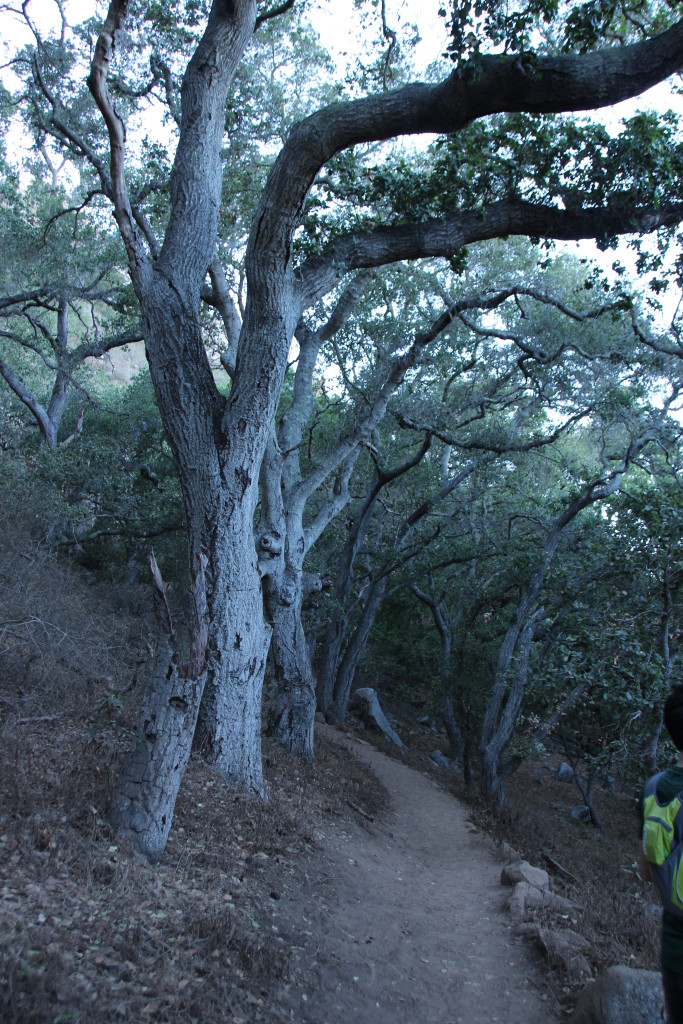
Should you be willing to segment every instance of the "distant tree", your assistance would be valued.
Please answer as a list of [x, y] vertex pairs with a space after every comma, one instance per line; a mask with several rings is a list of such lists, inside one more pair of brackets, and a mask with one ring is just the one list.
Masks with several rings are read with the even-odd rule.
[[82, 429], [82, 411], [72, 434], [60, 440], [62, 418], [70, 395], [81, 393], [81, 404], [88, 393], [83, 384], [83, 365], [88, 358], [99, 357], [112, 350], [142, 340], [137, 304], [122, 270], [120, 241], [98, 224], [94, 216], [60, 185], [58, 172], [45, 151], [45, 163], [36, 160], [30, 181], [24, 186], [0, 153], [0, 241], [5, 255], [0, 280], [0, 375], [32, 416], [48, 449], [70, 442]]

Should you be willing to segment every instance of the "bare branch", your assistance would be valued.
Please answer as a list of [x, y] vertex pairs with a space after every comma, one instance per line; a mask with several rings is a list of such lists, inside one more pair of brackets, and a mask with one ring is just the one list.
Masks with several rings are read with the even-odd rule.
[[231, 378], [234, 377], [236, 361], [242, 322], [236, 306], [229, 292], [222, 264], [216, 258], [209, 266], [209, 272], [212, 288], [204, 287], [201, 293], [202, 300], [217, 309], [222, 319], [228, 344], [227, 350], [220, 355], [221, 364]]
[[82, 432], [84, 415], [84, 411], [81, 409], [78, 416], [76, 427], [72, 433], [60, 443], [60, 447], [65, 447], [72, 443]]
[[27, 389], [9, 366], [4, 360], [0, 360], [0, 373], [12, 390], [33, 415], [37, 422], [43, 435], [46, 439], [52, 436], [52, 425], [46, 410]]
[[149, 261], [136, 230], [135, 219], [130, 203], [125, 177], [125, 127], [111, 100], [107, 84], [108, 69], [114, 53], [115, 36], [126, 16], [129, 0], [111, 0], [106, 20], [98, 38], [88, 80], [88, 85], [107, 127], [110, 143], [111, 192], [114, 205], [114, 213], [128, 256], [131, 273], [138, 284], [149, 271]]
[[254, 28], [255, 32], [259, 27], [266, 22], [282, 15], [286, 13], [294, 7], [296, 0], [284, 0], [283, 3], [276, 7], [264, 12], [257, 16]]
[[449, 257], [468, 244], [507, 235], [525, 235], [535, 237], [576, 240], [640, 232], [647, 233], [662, 227], [676, 226], [683, 218], [683, 203], [635, 209], [630, 205], [627, 211], [617, 207], [589, 208], [571, 212], [540, 204], [507, 201], [491, 204], [482, 210], [464, 211], [443, 218], [393, 227], [381, 227], [368, 232], [352, 233], [333, 242], [318, 256], [310, 258], [296, 271], [300, 284], [301, 307], [305, 310], [338, 284], [344, 274], [356, 269], [378, 267], [401, 261], [433, 257]]
[[173, 651], [174, 657], [177, 659], [179, 652], [178, 643], [163, 580], [153, 551], [150, 556], [150, 568], [154, 586], [162, 616], [165, 620], [166, 627]]

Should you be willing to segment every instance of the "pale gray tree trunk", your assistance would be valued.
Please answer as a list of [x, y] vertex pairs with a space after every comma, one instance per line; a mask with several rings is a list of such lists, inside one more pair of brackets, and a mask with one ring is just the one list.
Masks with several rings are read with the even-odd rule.
[[453, 761], [460, 761], [464, 752], [464, 743], [462, 731], [456, 721], [451, 694], [452, 684], [451, 675], [452, 671], [451, 658], [454, 632], [458, 630], [463, 617], [461, 607], [457, 611], [455, 622], [451, 620], [444, 603], [443, 596], [439, 597], [435, 592], [433, 581], [430, 574], [429, 580], [430, 588], [429, 593], [423, 591], [414, 584], [410, 588], [418, 599], [429, 608], [439, 636], [439, 688], [442, 719], [449, 741], [449, 758]]
[[267, 593], [266, 604], [273, 629], [270, 653], [272, 678], [268, 687], [267, 714], [266, 726], [268, 733], [291, 752], [306, 758], [313, 757], [313, 739], [316, 702], [315, 687], [310, 656], [301, 619], [301, 598], [293, 586], [293, 600], [289, 603], [290, 593], [280, 588], [275, 592]]
[[328, 620], [325, 630], [322, 653], [318, 669], [317, 694], [317, 704], [322, 713], [328, 718], [334, 701], [336, 680], [351, 613], [348, 604], [353, 582], [352, 565], [347, 561], [348, 547], [342, 553], [342, 561], [337, 576], [329, 610]]
[[349, 613], [348, 604], [353, 585], [354, 577], [353, 571], [355, 559], [369, 527], [374, 507], [382, 485], [378, 477], [353, 521], [343, 548], [330, 603], [328, 622], [325, 631], [322, 656], [318, 669], [317, 699], [319, 708], [327, 718], [330, 714], [335, 697], [335, 685], [345, 637], [349, 622]]
[[358, 664], [367, 645], [368, 639], [383, 600], [388, 582], [388, 577], [384, 576], [372, 582], [363, 604], [358, 621], [347, 643], [336, 672], [332, 703], [326, 715], [327, 720], [332, 724], [339, 726], [343, 724], [347, 713], [350, 696]]
[[199, 555], [194, 562], [191, 585], [192, 605], [189, 612], [190, 638], [190, 659], [181, 665], [179, 644], [166, 598], [163, 582], [153, 557], [152, 562], [157, 614], [161, 634], [152, 672], [145, 689], [135, 742], [127, 757], [113, 793], [108, 812], [109, 821], [137, 850], [154, 863], [161, 858], [166, 845], [178, 792], [190, 756], [196, 721], [206, 677], [206, 652], [209, 619], [206, 601], [205, 558]]
[[170, 645], [164, 641], [160, 646], [153, 672], [143, 699], [136, 739], [119, 778], [109, 807], [108, 818], [113, 827], [153, 864], [163, 855], [171, 825], [178, 792], [190, 755], [195, 725], [206, 674], [202, 673], [195, 678], [182, 677], [178, 664], [173, 664]]
[[[528, 673], [528, 666], [536, 625], [545, 613], [541, 606], [524, 623], [523, 628], [519, 629], [520, 615], [508, 631], [501, 650], [492, 696], [487, 707], [479, 750], [480, 762], [480, 782], [482, 793], [502, 807], [504, 803], [505, 780], [518, 765], [516, 759], [502, 764], [503, 755], [513, 735], [521, 711]], [[518, 660], [515, 674], [506, 687], [513, 655], [516, 651]], [[498, 703], [499, 693], [506, 689], [504, 708]], [[496, 707], [500, 716], [495, 718], [491, 727], [491, 710]]]
[[[299, 454], [305, 430], [314, 408], [313, 375], [321, 346], [341, 328], [363, 292], [368, 275], [360, 273], [343, 292], [325, 325], [315, 333], [300, 323], [296, 332], [299, 348], [292, 400], [270, 438], [261, 469], [261, 518], [258, 541], [267, 617], [272, 628], [270, 659], [272, 673], [265, 698], [267, 732], [291, 752], [309, 758], [313, 756], [313, 736], [316, 696], [310, 652], [302, 622], [302, 607], [311, 584], [306, 585], [304, 565], [307, 554], [330, 522], [339, 514], [349, 500], [348, 482], [359, 455], [363, 431], [356, 429], [339, 443], [304, 479], [301, 470]], [[321, 490], [332, 475], [335, 480], [333, 493], [325, 497], [312, 521], [304, 528], [304, 513], [309, 499]]]

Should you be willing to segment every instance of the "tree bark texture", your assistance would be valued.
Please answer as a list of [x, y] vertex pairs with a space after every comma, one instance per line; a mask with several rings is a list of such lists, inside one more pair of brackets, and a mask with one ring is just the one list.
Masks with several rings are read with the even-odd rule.
[[285, 603], [289, 595], [284, 595], [281, 589], [267, 598], [267, 607], [273, 628], [270, 655], [272, 678], [267, 688], [267, 730], [280, 744], [293, 753], [306, 758], [313, 758], [314, 719], [316, 706], [315, 685], [308, 648], [300, 614], [301, 605], [296, 596], [291, 603]]
[[208, 611], [206, 600], [205, 558], [199, 556], [192, 566], [191, 606], [189, 612], [190, 638], [190, 656], [187, 663], [180, 665], [179, 647], [160, 573], [153, 557], [151, 563], [155, 589], [155, 605], [161, 632], [154, 668], [144, 694], [136, 738], [115, 788], [108, 814], [111, 824], [144, 856], [154, 864], [161, 858], [166, 845], [178, 792], [190, 756], [197, 717], [206, 678], [206, 651], [208, 635]]
[[117, 783], [108, 813], [109, 820], [113, 827], [153, 864], [162, 858], [167, 841], [179, 788], [190, 757], [195, 726], [206, 676], [204, 672], [196, 678], [182, 678], [178, 665], [173, 663], [170, 644], [166, 642], [161, 645], [154, 672], [143, 699], [136, 739]]

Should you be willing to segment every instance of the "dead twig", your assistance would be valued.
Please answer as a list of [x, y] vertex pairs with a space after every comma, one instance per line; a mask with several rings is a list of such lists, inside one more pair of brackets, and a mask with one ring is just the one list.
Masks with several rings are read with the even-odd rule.
[[544, 859], [553, 870], [562, 877], [578, 883], [577, 877], [570, 872], [554, 859], [548, 850], [544, 849], [542, 852]]
[[346, 802], [348, 806], [362, 817], [371, 823], [374, 822], [374, 817], [366, 812], [361, 808], [350, 800], [347, 798]]

